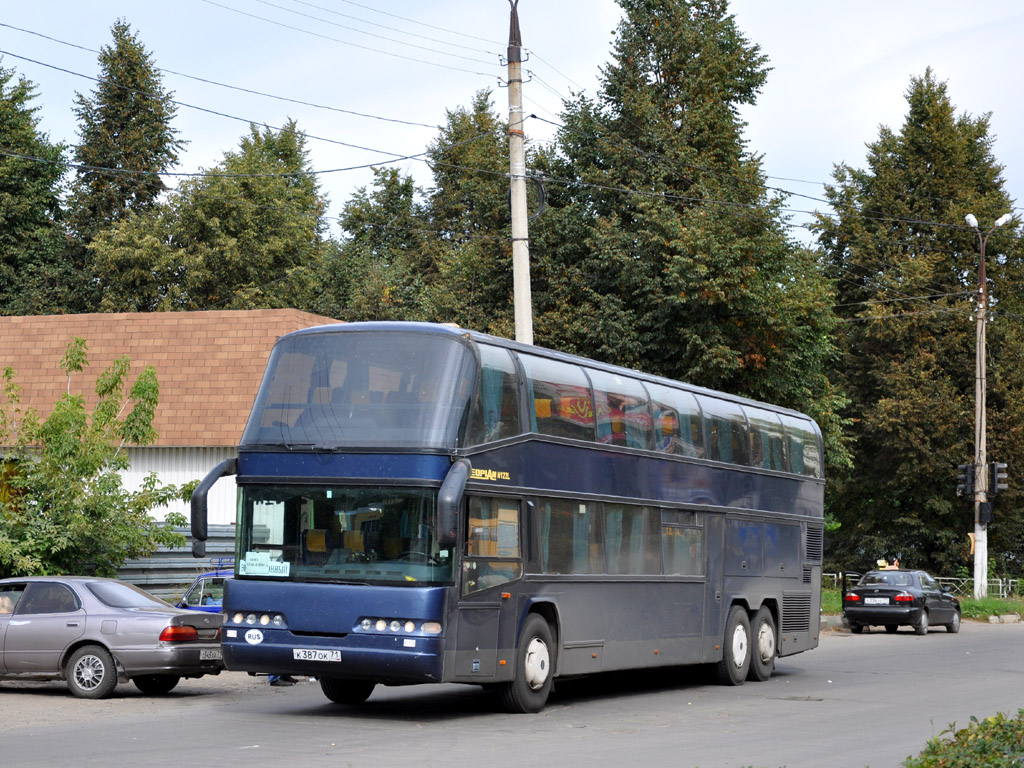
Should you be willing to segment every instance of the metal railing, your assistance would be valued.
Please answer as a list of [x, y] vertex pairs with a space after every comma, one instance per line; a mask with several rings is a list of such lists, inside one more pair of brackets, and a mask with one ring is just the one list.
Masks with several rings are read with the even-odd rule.
[[[989, 597], [1004, 598], [1022, 594], [1022, 580], [1006, 578], [989, 578], [988, 583], [988, 593]], [[974, 596], [974, 578], [946, 577], [935, 577], [937, 581], [958, 597], [969, 598]], [[823, 573], [822, 578], [822, 587], [829, 589], [840, 589], [841, 574], [835, 573]]]

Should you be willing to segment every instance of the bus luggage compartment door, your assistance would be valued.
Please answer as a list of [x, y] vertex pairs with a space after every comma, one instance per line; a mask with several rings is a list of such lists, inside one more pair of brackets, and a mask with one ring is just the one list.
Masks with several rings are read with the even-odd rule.
[[484, 682], [495, 679], [501, 610], [502, 606], [497, 594], [493, 600], [477, 600], [460, 602], [458, 610], [455, 655], [455, 679], [460, 682]]

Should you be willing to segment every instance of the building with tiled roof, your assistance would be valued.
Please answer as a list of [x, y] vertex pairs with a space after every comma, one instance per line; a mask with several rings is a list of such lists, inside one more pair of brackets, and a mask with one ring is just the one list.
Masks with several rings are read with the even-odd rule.
[[[160, 389], [159, 401], [153, 424], [159, 436], [154, 445], [128, 448], [132, 468], [125, 478], [126, 487], [136, 488], [147, 474], [156, 471], [162, 482], [178, 484], [203, 477], [217, 463], [234, 455], [272, 347], [278, 336], [306, 327], [337, 322], [333, 319], [292, 309], [221, 311], [0, 317], [0, 370], [11, 367], [22, 390], [22, 408], [35, 408], [44, 419], [69, 383], [59, 364], [69, 342], [77, 336], [87, 340], [89, 366], [71, 378], [72, 391], [84, 394], [89, 411], [95, 404], [95, 379], [123, 354], [131, 360], [128, 387], [146, 364], [155, 366]], [[210, 523], [229, 523], [234, 521], [235, 487], [230, 477], [219, 481], [210, 495]], [[179, 509], [187, 515], [187, 504]]]

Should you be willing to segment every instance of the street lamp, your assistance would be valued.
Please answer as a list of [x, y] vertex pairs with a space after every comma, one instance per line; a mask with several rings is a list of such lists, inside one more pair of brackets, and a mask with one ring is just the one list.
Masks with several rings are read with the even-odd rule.
[[1011, 220], [1012, 214], [1006, 213], [995, 221], [992, 227], [983, 232], [979, 227], [977, 218], [970, 213], [965, 216], [966, 224], [977, 232], [980, 252], [978, 274], [979, 283], [976, 340], [975, 484], [974, 489], [975, 512], [974, 581], [974, 593], [976, 598], [987, 597], [987, 522], [990, 517], [991, 504], [988, 500], [988, 480], [986, 448], [986, 353], [987, 290], [985, 249], [988, 238], [993, 231]]

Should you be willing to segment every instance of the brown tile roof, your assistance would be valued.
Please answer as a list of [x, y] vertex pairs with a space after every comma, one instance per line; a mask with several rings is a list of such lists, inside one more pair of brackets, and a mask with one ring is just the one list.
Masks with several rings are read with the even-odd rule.
[[69, 342], [76, 336], [87, 340], [89, 365], [72, 379], [72, 392], [84, 393], [89, 410], [95, 405], [95, 380], [118, 356], [127, 355], [132, 362], [127, 387], [146, 364], [156, 367], [160, 391], [154, 426], [159, 434], [156, 446], [232, 446], [238, 444], [273, 344], [278, 337], [293, 330], [339, 321], [292, 309], [275, 310], [100, 314], [0, 317], [0, 370], [11, 367], [22, 390], [22, 408], [33, 407], [45, 418], [58, 398], [67, 391], [67, 380], [58, 365]]

